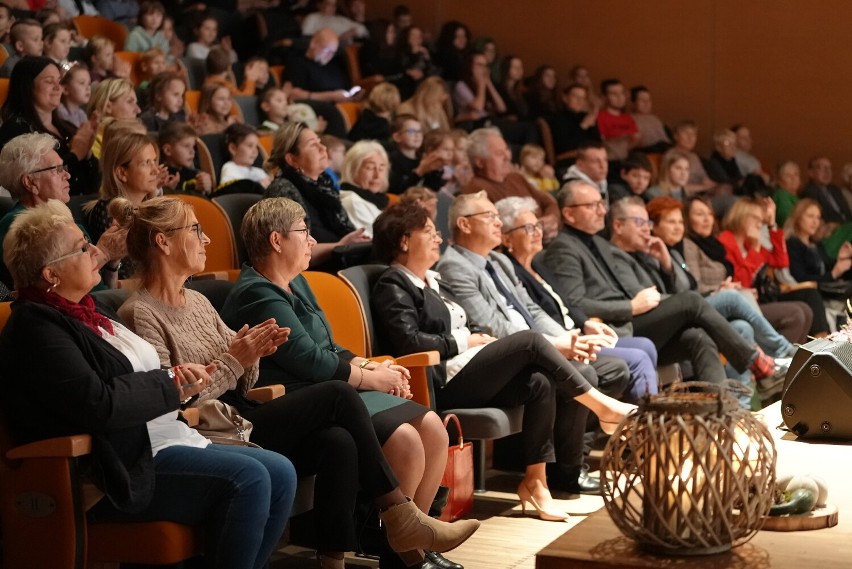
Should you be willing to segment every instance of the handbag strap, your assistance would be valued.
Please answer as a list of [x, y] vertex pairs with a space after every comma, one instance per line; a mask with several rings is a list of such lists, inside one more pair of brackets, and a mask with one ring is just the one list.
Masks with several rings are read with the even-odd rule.
[[461, 425], [458, 417], [454, 414], [450, 413], [445, 416], [443, 420], [443, 423], [446, 429], [450, 420], [454, 422], [459, 436], [458, 443], [459, 449], [462, 449], [464, 447], [464, 443]]

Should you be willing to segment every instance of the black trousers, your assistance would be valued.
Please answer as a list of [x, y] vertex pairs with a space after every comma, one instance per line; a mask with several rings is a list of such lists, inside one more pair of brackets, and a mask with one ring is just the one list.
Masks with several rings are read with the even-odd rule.
[[317, 548], [326, 551], [351, 551], [356, 547], [353, 517], [357, 492], [361, 489], [371, 497], [377, 497], [390, 492], [400, 484], [383, 455], [368, 412], [356, 390], [346, 382], [330, 381], [301, 389], [243, 413], [244, 417], [254, 424], [250, 440], [266, 449], [285, 455], [291, 460], [300, 476], [315, 475], [314, 514], [318, 524], [316, 530]]
[[657, 346], [660, 364], [665, 365], [684, 360], [691, 360], [696, 375], [704, 381], [722, 382], [727, 376], [719, 358], [720, 351], [737, 371], [744, 372], [758, 355], [755, 348], [747, 343], [729, 324], [726, 319], [708, 304], [698, 293], [689, 291], [675, 294], [665, 299], [655, 309], [633, 318], [634, 335], [648, 337]]

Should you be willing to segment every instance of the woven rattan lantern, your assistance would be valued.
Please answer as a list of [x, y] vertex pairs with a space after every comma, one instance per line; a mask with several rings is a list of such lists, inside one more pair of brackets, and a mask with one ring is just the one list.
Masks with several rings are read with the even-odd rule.
[[608, 512], [620, 531], [654, 552], [681, 555], [696, 555], [718, 553], [746, 542], [758, 531], [773, 501], [776, 459], [774, 444], [766, 427], [741, 407], [721, 386], [694, 382], [677, 384], [667, 393], [646, 397], [636, 413], [626, 418], [609, 440], [601, 461], [603, 499]]

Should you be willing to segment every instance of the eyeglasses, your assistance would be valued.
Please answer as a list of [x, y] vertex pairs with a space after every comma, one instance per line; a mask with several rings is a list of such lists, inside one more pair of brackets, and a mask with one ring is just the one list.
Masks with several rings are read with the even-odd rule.
[[442, 239], [442, 234], [440, 230], [424, 230], [424, 234], [428, 237], [433, 240], [437, 238], [438, 239]]
[[542, 221], [532, 224], [531, 223], [520, 225], [504, 231], [503, 233], [509, 233], [518, 230], [523, 229], [525, 233], [531, 235], [536, 232], [543, 233], [544, 225]]
[[633, 222], [638, 228], [643, 228], [647, 227], [652, 230], [655, 224], [655, 223], [648, 219], [643, 218], [636, 216], [630, 216], [626, 217], [617, 218], [621, 221], [629, 220]]
[[63, 163], [58, 165], [50, 166], [31, 171], [27, 174], [31, 175], [44, 172], [52, 172], [59, 175], [63, 174], [68, 173], [68, 166]]
[[606, 203], [602, 200], [597, 200], [599, 201], [567, 205], [565, 207], [573, 208], [578, 207], [585, 207], [594, 210], [598, 210], [607, 211], [608, 207]]
[[461, 216], [467, 218], [478, 216], [485, 216], [487, 222], [493, 222], [499, 219], [499, 214], [495, 212], [487, 211], [483, 211], [474, 213]]
[[96, 252], [97, 248], [92, 244], [88, 236], [84, 236], [85, 243], [79, 248], [67, 254], [61, 256], [44, 264], [45, 267], [71, 258], [91, 252]]
[[423, 130], [421, 129], [409, 128], [410, 129], [405, 129], [404, 132], [410, 135], [414, 135], [423, 134]]
[[196, 234], [199, 240], [203, 240], [203, 236], [204, 234], [202, 226], [200, 222], [196, 222], [196, 223], [189, 225], [181, 227], [168, 229], [164, 232], [172, 232], [187, 229], [192, 229]]
[[295, 232], [303, 232], [306, 240], [310, 238], [311, 234], [310, 233], [310, 228], [306, 226], [305, 228], [297, 229], [284, 230], [282, 231], [286, 233]]

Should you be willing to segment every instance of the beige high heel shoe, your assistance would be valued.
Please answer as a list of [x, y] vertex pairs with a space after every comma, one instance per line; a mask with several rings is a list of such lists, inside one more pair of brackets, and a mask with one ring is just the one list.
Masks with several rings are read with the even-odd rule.
[[517, 491], [521, 504], [523, 514], [526, 515], [526, 505], [528, 501], [537, 513], [539, 518], [545, 521], [568, 521], [570, 514], [556, 510], [549, 510], [539, 505], [526, 484], [522, 481], [518, 487]]
[[452, 550], [468, 539], [480, 527], [479, 520], [460, 520], [453, 523], [448, 523], [429, 517], [418, 509], [410, 498], [407, 502], [393, 506], [380, 513], [381, 520], [386, 529], [387, 542], [406, 564], [411, 565], [424, 559], [424, 549], [442, 553]]

